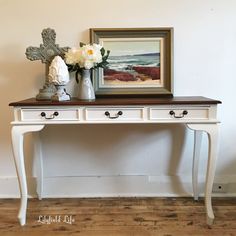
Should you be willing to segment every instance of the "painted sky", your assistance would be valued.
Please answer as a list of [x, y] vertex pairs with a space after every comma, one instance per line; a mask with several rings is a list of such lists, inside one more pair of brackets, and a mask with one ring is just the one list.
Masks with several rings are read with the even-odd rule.
[[155, 39], [103, 39], [102, 42], [104, 48], [111, 51], [110, 55], [113, 56], [132, 55], [138, 54], [155, 53], [159, 53], [160, 51], [160, 40]]

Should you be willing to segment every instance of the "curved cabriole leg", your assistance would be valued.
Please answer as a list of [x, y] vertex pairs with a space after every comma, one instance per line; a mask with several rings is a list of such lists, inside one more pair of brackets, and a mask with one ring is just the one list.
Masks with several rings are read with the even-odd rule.
[[212, 207], [212, 203], [211, 199], [212, 189], [214, 178], [216, 166], [216, 162], [218, 149], [218, 124], [187, 124], [188, 127], [193, 130], [201, 131], [205, 131], [208, 135], [209, 144], [208, 153], [208, 160], [206, 177], [205, 190], [205, 202], [207, 218], [207, 223], [208, 225], [212, 225], [214, 220], [214, 215]]
[[13, 151], [16, 169], [18, 177], [19, 184], [21, 196], [21, 203], [19, 212], [18, 217], [19, 220], [21, 225], [25, 225], [26, 221], [27, 198], [27, 187], [26, 176], [24, 159], [24, 155], [23, 146], [24, 137], [23, 135], [28, 132], [33, 132], [42, 130], [44, 127], [44, 125], [17, 125], [12, 127], [12, 141]]
[[199, 162], [201, 146], [202, 138], [202, 131], [199, 131], [195, 130], [194, 133], [194, 144], [193, 159], [192, 172], [192, 176], [193, 192], [194, 200], [198, 200], [199, 195], [198, 188], [198, 174]]
[[36, 190], [38, 197], [39, 200], [42, 200], [43, 192], [43, 161], [42, 156], [41, 141], [39, 132], [34, 132], [33, 136], [34, 138], [34, 158], [35, 166], [34, 164], [36, 171], [36, 178], [37, 188]]

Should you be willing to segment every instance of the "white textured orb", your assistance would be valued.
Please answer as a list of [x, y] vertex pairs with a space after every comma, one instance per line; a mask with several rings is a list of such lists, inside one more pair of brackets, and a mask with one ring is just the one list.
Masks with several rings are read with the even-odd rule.
[[63, 59], [59, 56], [55, 56], [51, 63], [50, 67], [49, 68], [49, 72], [48, 76], [49, 82], [54, 84], [57, 85], [66, 85], [69, 81], [70, 78], [69, 75], [68, 69]]

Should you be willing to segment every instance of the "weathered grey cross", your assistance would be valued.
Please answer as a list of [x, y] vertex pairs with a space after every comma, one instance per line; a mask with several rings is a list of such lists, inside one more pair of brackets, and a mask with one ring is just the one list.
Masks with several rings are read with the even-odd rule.
[[53, 58], [58, 55], [62, 56], [68, 51], [69, 47], [62, 47], [60, 48], [58, 44], [55, 44], [56, 39], [56, 35], [55, 30], [48, 28], [44, 29], [41, 34], [43, 40], [43, 44], [40, 44], [40, 47], [33, 47], [31, 46], [26, 49], [26, 53], [25, 53], [27, 58], [32, 61], [37, 60], [41, 60], [42, 63], [45, 63], [46, 67], [45, 76], [45, 83], [42, 89], [39, 90], [39, 94], [36, 97], [37, 100], [50, 100], [52, 95], [55, 93], [55, 89], [54, 85], [50, 84], [48, 78], [48, 76], [49, 66]]

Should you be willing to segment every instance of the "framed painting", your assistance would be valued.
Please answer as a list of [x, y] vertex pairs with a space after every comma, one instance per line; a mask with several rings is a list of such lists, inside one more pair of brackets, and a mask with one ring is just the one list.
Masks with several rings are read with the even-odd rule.
[[172, 42], [173, 32], [173, 28], [146, 28], [106, 29], [94, 28], [90, 30], [90, 42], [101, 44], [106, 50], [110, 50], [110, 55], [108, 59], [109, 65], [104, 69], [99, 68], [93, 72], [93, 83], [96, 95], [99, 97], [114, 96], [118, 97], [125, 96], [123, 97], [160, 96], [172, 96], [172, 70], [173, 46]]

